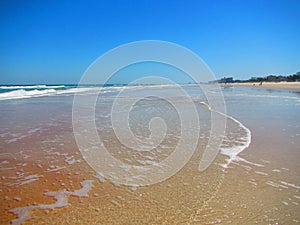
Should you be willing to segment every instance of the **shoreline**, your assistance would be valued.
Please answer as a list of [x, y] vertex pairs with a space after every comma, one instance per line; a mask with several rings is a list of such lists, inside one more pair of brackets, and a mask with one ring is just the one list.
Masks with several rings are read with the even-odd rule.
[[260, 83], [261, 82], [239, 82], [235, 83], [230, 83], [224, 84], [226, 83], [220, 83], [220, 85], [224, 87], [225, 86], [248, 86], [262, 88], [281, 88], [296, 89], [300, 89], [300, 82], [262, 82], [261, 86]]

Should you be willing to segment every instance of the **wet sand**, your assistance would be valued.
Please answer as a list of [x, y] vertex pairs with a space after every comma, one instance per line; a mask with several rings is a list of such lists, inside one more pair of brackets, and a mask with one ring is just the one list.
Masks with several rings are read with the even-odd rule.
[[[56, 154], [52, 151], [24, 160], [24, 156], [30, 154], [27, 150], [20, 154], [15, 154], [16, 160], [9, 157], [0, 159], [10, 161], [5, 168], [17, 166], [17, 170], [7, 170], [1, 171], [3, 178], [1, 184], [2, 190], [0, 194], [4, 204], [1, 205], [1, 224], [8, 224], [17, 217], [8, 210], [25, 206], [36, 206], [40, 204], [52, 204], [56, 201], [51, 197], [44, 195], [46, 191], [56, 191], [65, 189], [72, 192], [83, 187], [79, 184], [85, 180], [93, 180], [93, 187], [88, 192], [88, 197], [80, 197], [72, 196], [68, 197], [68, 207], [58, 207], [51, 210], [34, 209], [31, 213], [31, 219], [25, 221], [25, 224], [148, 224], [252, 224], [293, 224], [300, 220], [298, 213], [300, 189], [297, 185], [300, 173], [297, 160], [300, 156], [297, 147], [300, 143], [296, 142], [294, 146], [289, 146], [289, 155], [285, 155], [281, 149], [287, 145], [278, 140], [274, 142], [272, 138], [278, 136], [275, 132], [266, 136], [260, 134], [254, 135], [251, 147], [239, 155], [250, 162], [237, 161], [232, 163], [227, 169], [219, 169], [224, 157], [220, 155], [217, 160], [217, 164], [201, 175], [197, 170], [198, 156], [194, 156], [190, 163], [178, 174], [165, 182], [148, 187], [141, 187], [136, 190], [123, 186], [116, 186], [108, 181], [103, 182], [95, 177], [95, 172], [85, 163], [75, 163], [69, 165], [63, 161], [66, 157]], [[6, 186], [7, 183], [15, 183], [16, 171], [25, 173], [42, 175], [39, 179], [28, 184], [20, 185]], [[74, 156], [77, 160], [82, 158], [71, 148], [65, 148], [64, 152]], [[38, 158], [47, 158], [48, 162], [43, 160], [41, 164], [37, 163]], [[50, 168], [53, 163], [63, 169]], [[46, 141], [45, 150], [50, 146]], [[52, 142], [51, 147], [56, 146]]]
[[[299, 148], [300, 140], [293, 144], [283, 143], [283, 139], [281, 135], [276, 132], [269, 131], [268, 135], [261, 133], [257, 130], [251, 130], [254, 132], [253, 139], [250, 147], [239, 155], [243, 158], [246, 159], [251, 163], [241, 161], [232, 163], [225, 173], [225, 178], [217, 194], [203, 209], [199, 210], [195, 219], [197, 224], [243, 224], [247, 225], [256, 224], [297, 224], [300, 222], [299, 209], [299, 203], [300, 189], [299, 185], [300, 173], [300, 169], [298, 163], [300, 156]], [[208, 220], [204, 219], [203, 214]], [[253, 165], [254, 161], [257, 165]]]

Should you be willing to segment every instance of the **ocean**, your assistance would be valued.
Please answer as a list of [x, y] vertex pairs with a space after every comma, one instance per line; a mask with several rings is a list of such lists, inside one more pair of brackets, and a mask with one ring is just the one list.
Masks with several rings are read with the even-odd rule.
[[[107, 85], [103, 86], [49, 85], [0, 86], [0, 170], [1, 224], [174, 224], [297, 224], [300, 220], [298, 206], [300, 202], [300, 169], [298, 164], [300, 155], [300, 90], [251, 87], [225, 86], [220, 88], [225, 106], [224, 111], [219, 111], [212, 108], [203, 91], [195, 84], [175, 86], [169, 85]], [[208, 166], [204, 171], [199, 170], [199, 164], [206, 160]], [[206, 88], [211, 93], [215, 93], [215, 89]], [[222, 122], [226, 122], [222, 131]]]

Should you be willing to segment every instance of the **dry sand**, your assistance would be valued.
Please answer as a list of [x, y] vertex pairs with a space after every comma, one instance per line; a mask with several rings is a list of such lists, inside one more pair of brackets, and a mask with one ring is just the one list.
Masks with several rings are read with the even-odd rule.
[[[296, 89], [300, 89], [300, 82], [263, 82], [261, 86], [259, 82], [246, 82], [244, 83], [234, 83], [226, 84], [227, 87], [227, 85], [240, 86], [250, 86], [266, 88], [283, 88]], [[225, 86], [225, 84], [223, 83], [220, 85]]]

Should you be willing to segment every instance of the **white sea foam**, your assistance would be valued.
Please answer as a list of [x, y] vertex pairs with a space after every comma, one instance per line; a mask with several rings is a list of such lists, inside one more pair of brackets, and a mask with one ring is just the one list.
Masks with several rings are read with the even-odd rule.
[[105, 182], [105, 178], [103, 173], [99, 172], [95, 175], [93, 176], [98, 179], [101, 183]]
[[42, 204], [38, 205], [21, 207], [9, 210], [9, 212], [11, 212], [17, 215], [17, 219], [12, 220], [10, 224], [17, 225], [22, 224], [24, 221], [30, 219], [30, 212], [35, 209], [41, 209], [43, 210], [59, 208], [68, 206], [68, 200], [69, 196], [86, 197], [88, 197], [88, 193], [92, 187], [93, 185], [93, 181], [91, 180], [86, 180], [82, 182], [81, 181], [82, 188], [73, 192], [66, 191], [65, 189], [54, 192], [46, 192], [45, 195], [55, 197], [53, 198], [57, 201], [55, 203], [51, 204]]
[[255, 173], [261, 175], [268, 176], [268, 174], [264, 172], [259, 171], [255, 171]]
[[300, 186], [290, 183], [284, 182], [286, 181], [281, 181], [280, 183], [287, 186], [297, 189], [300, 189]]
[[3, 138], [8, 138], [4, 140], [6, 141], [5, 142], [9, 144], [20, 140], [36, 133], [37, 132], [41, 130], [40, 128], [31, 128], [33, 129], [29, 129], [26, 133], [26, 134], [17, 133], [13, 133], [9, 132], [2, 135]]
[[25, 173], [21, 173], [16, 177], [10, 177], [10, 179], [17, 180], [16, 182], [12, 183], [5, 183], [6, 186], [19, 186], [23, 185], [36, 181], [40, 178], [44, 176], [36, 174], [25, 176], [27, 177], [23, 177]]
[[227, 148], [221, 148], [221, 154], [225, 155], [229, 157], [229, 159], [225, 160], [228, 162], [225, 164], [220, 165], [225, 168], [227, 168], [229, 164], [233, 161], [242, 161], [247, 163], [252, 164], [259, 167], [263, 167], [263, 165], [250, 162], [238, 156], [238, 154], [242, 152], [244, 149], [248, 148], [251, 142], [251, 131], [239, 121], [236, 119], [230, 116], [212, 109], [211, 108], [207, 103], [203, 102], [200, 103], [204, 105], [209, 109], [207, 110], [209, 110], [217, 113], [229, 119], [238, 124], [240, 128], [241, 128], [245, 131], [246, 135], [244, 139], [243, 145], [235, 146]]
[[54, 89], [37, 90], [33, 90], [27, 91], [23, 89], [19, 89], [21, 90], [16, 90], [8, 92], [2, 93], [0, 93], [0, 100], [17, 99], [28, 98], [46, 96], [51, 95], [56, 93], [56, 90]]
[[248, 181], [249, 183], [255, 186], [257, 186], [257, 183], [253, 181]]
[[38, 178], [33, 178], [23, 181], [19, 184], [20, 186], [26, 184], [30, 183], [34, 181], [38, 180]]
[[72, 88], [64, 90], [58, 90], [56, 93], [57, 95], [72, 94], [85, 92], [86, 93], [95, 93], [100, 90], [99, 89], [98, 87], [88, 87], [84, 88]]
[[75, 163], [79, 163], [82, 161], [79, 159], [77, 160], [73, 157], [75, 156], [66, 156], [64, 161], [70, 165], [71, 165]]
[[277, 183], [272, 181], [267, 181], [266, 184], [276, 188], [283, 188], [287, 189], [288, 187]]
[[4, 170], [8, 170], [15, 169], [15, 167], [11, 168], [10, 166], [10, 168], [6, 168], [0, 167], [0, 171]]
[[85, 88], [72, 88], [64, 90], [57, 90], [53, 88], [49, 88], [41, 90], [34, 89], [34, 90], [19, 89], [8, 92], [0, 93], [0, 100], [19, 99], [29, 98], [38, 97], [52, 96], [59, 95], [67, 95], [84, 92], [87, 93], [95, 93], [99, 88], [92, 87], [89, 87]]
[[[12, 90], [8, 92], [0, 93], [0, 100], [18, 99], [49, 96], [62, 95], [85, 94], [94, 94], [100, 91], [102, 93], [117, 92], [124, 89], [133, 90], [143, 89], [148, 88], [165, 88], [170, 86], [168, 85], [159, 85], [137, 86], [117, 86], [95, 87], [96, 86], [90, 87], [72, 87], [68, 88], [67, 86], [61, 85], [56, 86], [38, 85], [33, 85], [29, 86], [0, 86], [0, 89]], [[61, 90], [62, 87], [65, 90]], [[35, 89], [33, 90], [27, 90], [29, 89]]]
[[67, 167], [54, 166], [54, 168], [47, 168], [45, 172], [55, 172], [66, 168]]
[[0, 89], [4, 89], [8, 90], [15, 89], [48, 89], [63, 88], [66, 86], [62, 85], [52, 85], [46, 86], [48, 85], [26, 85], [24, 86], [0, 86]]
[[295, 198], [300, 200], [300, 196], [294, 195]]

